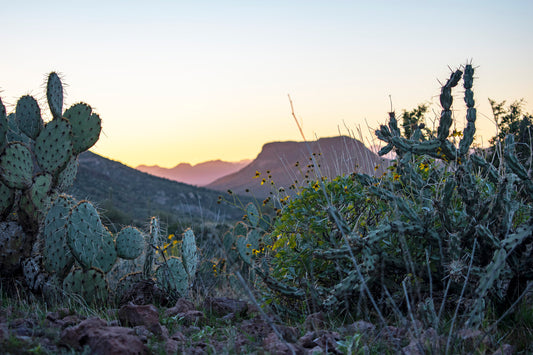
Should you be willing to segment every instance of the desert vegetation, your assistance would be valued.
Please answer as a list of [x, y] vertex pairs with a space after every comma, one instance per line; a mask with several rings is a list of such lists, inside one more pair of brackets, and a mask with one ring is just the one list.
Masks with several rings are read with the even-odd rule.
[[[308, 154], [317, 179], [301, 187], [277, 186], [267, 171], [257, 171], [250, 179], [272, 186], [273, 194], [262, 200], [249, 200], [230, 191], [217, 202], [242, 208], [242, 220], [164, 225], [156, 215], [143, 226], [122, 226], [110, 232], [93, 203], [64, 194], [74, 182], [79, 154], [91, 147], [99, 138], [101, 121], [88, 104], [79, 103], [63, 112], [62, 83], [56, 73], [48, 75], [47, 100], [53, 118], [44, 124], [38, 103], [28, 95], [19, 100], [15, 112], [8, 115], [0, 100], [0, 213], [0, 263], [1, 281], [0, 348], [6, 353], [169, 353], [378, 354], [385, 353], [430, 354], [482, 353], [493, 354], [528, 353], [532, 350], [533, 311], [530, 290], [533, 273], [533, 239], [531, 161], [531, 115], [522, 112], [520, 101], [510, 104], [490, 102], [499, 131], [488, 148], [473, 147], [477, 116], [474, 97], [474, 68], [470, 63], [452, 72], [440, 91], [441, 112], [434, 130], [423, 120], [428, 108], [422, 105], [398, 118], [393, 111], [374, 135], [384, 143], [378, 155], [395, 154], [391, 165], [374, 167], [378, 175], [355, 172], [327, 179], [320, 174], [320, 155]], [[466, 106], [465, 128], [451, 131], [453, 103], [460, 97]]]

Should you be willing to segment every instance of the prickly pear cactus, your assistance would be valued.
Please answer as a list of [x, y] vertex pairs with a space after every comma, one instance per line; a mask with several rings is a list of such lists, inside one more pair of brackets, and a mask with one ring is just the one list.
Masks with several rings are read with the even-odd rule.
[[27, 95], [20, 98], [17, 103], [16, 108], [16, 119], [17, 125], [21, 132], [25, 134], [28, 137], [34, 140], [37, 136], [41, 130], [44, 124], [41, 115], [41, 111], [39, 106], [36, 100], [31, 96]]
[[0, 181], [0, 219], [3, 220], [9, 215], [12, 209], [14, 201], [15, 195], [15, 190], [10, 188]]
[[112, 235], [105, 227], [101, 221], [97, 211], [91, 203], [87, 201], [82, 201], [71, 210], [67, 224], [67, 243], [78, 263], [85, 269], [95, 267], [100, 269], [104, 272], [109, 272], [117, 259], [117, 254], [114, 241]]
[[236, 245], [239, 253], [241, 257], [247, 264], [251, 265], [254, 255], [258, 254], [260, 248], [260, 244], [262, 240], [262, 236], [260, 231], [256, 229], [253, 229], [248, 232], [246, 236], [241, 236], [237, 237]]
[[25, 190], [32, 186], [33, 163], [30, 149], [25, 144], [17, 142], [12, 142], [7, 145], [0, 157], [0, 166], [1, 176], [5, 184], [12, 189]]
[[47, 84], [47, 88], [46, 92], [48, 104], [49, 107], [54, 119], [58, 119], [62, 116], [63, 110], [63, 87], [60, 79], [57, 73], [51, 72], [48, 77]]
[[252, 227], [257, 227], [259, 223], [261, 217], [257, 208], [252, 202], [251, 202], [246, 205], [245, 210], [247, 218], [247, 219]]
[[117, 234], [116, 239], [116, 246], [117, 256], [124, 259], [134, 259], [140, 256], [145, 246], [144, 237], [142, 233], [138, 229], [134, 227], [125, 227]]
[[42, 233], [44, 241], [43, 246], [43, 264], [46, 271], [50, 273], [56, 273], [63, 276], [68, 272], [74, 263], [74, 258], [70, 249], [67, 243], [67, 221], [70, 211], [75, 204], [75, 200], [71, 196], [65, 195], [60, 195], [54, 202], [46, 216]]
[[88, 105], [84, 103], [79, 103], [74, 105], [65, 111], [64, 115], [69, 121], [72, 127], [72, 137], [74, 154], [78, 154], [88, 149], [98, 141], [101, 129], [101, 119], [97, 114], [92, 112], [92, 108]]
[[61, 118], [57, 118], [47, 123], [36, 139], [35, 144], [35, 155], [38, 163], [42, 170], [51, 173], [55, 172], [69, 161], [73, 154], [73, 146], [70, 137], [71, 127], [69, 122], [65, 119]]
[[104, 273], [100, 269], [92, 268], [87, 270], [79, 269], [75, 269], [67, 275], [63, 282], [63, 290], [71, 294], [75, 294], [80, 296], [89, 304], [95, 305], [104, 303], [107, 301], [109, 292]]
[[0, 100], [0, 152], [7, 143], [8, 122], [7, 120], [6, 109], [2, 102], [1, 97]]
[[187, 294], [189, 286], [189, 278], [181, 258], [175, 257], [171, 257], [166, 260], [166, 262], [159, 266], [156, 272], [157, 283], [168, 292], [178, 297], [185, 297]]

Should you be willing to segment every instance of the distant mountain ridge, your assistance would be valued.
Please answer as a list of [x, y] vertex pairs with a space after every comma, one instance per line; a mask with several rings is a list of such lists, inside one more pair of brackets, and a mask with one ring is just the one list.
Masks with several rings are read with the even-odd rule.
[[219, 160], [206, 161], [195, 165], [192, 165], [188, 163], [181, 163], [172, 168], [166, 168], [155, 165], [148, 166], [146, 165], [140, 165], [135, 168], [138, 170], [156, 176], [196, 186], [204, 186], [222, 177], [237, 171], [244, 167], [252, 161], [248, 159], [235, 162], [230, 162]]
[[[296, 142], [292, 141], [280, 142], [273, 142], [265, 144], [257, 157], [248, 165], [236, 172], [223, 177], [205, 186], [208, 188], [221, 191], [231, 190], [238, 194], [260, 197], [269, 196], [272, 192], [282, 188], [289, 193], [295, 189], [289, 190], [291, 185], [301, 186], [317, 179], [316, 171], [312, 164], [312, 154], [318, 163], [321, 175], [331, 179], [339, 175], [360, 172], [372, 175], [381, 175], [390, 164], [390, 160], [382, 158], [369, 149], [359, 140], [346, 136], [335, 136], [308, 142]], [[261, 173], [259, 177], [255, 178], [257, 172]], [[269, 182], [274, 181], [274, 186]]]
[[197, 187], [158, 177], [136, 170], [119, 162], [108, 159], [89, 151], [82, 153], [79, 157], [79, 170], [74, 184], [69, 192], [78, 199], [88, 199], [104, 209], [114, 208], [128, 215], [135, 225], [145, 225], [150, 217], [156, 215], [162, 217], [169, 223], [178, 220], [217, 221], [234, 220], [241, 219], [243, 212], [237, 207], [217, 203], [220, 193], [201, 187]]

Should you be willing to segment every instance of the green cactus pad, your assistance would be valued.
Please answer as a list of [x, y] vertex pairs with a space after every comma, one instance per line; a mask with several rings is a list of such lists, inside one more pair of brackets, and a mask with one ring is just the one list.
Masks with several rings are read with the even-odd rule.
[[159, 266], [156, 272], [157, 283], [164, 289], [172, 293], [177, 293], [177, 295], [182, 297], [186, 296], [188, 288], [188, 276], [185, 268], [183, 264], [181, 259], [176, 257], [171, 257], [163, 264]]
[[76, 269], [67, 275], [63, 282], [63, 288], [66, 292], [79, 295], [89, 304], [95, 304], [107, 301], [108, 295], [108, 287], [104, 273], [100, 270], [92, 268], [88, 270]]
[[44, 220], [43, 233], [44, 240], [43, 249], [43, 262], [45, 270], [51, 273], [57, 273], [63, 275], [68, 272], [74, 262], [74, 258], [67, 244], [67, 219], [71, 209], [75, 205], [75, 201], [70, 195], [60, 195], [54, 202], [50, 208]]
[[199, 260], [195, 238], [194, 233], [192, 229], [187, 229], [184, 233], [181, 246], [182, 256], [183, 263], [188, 274], [190, 279], [194, 278]]
[[246, 237], [241, 236], [237, 237], [236, 245], [239, 253], [241, 257], [247, 264], [251, 264], [253, 259], [253, 255], [258, 252], [260, 248], [260, 244], [262, 240], [262, 234], [257, 230], [251, 230]]
[[46, 174], [38, 174], [34, 179], [34, 181], [30, 190], [30, 195], [31, 199], [34, 204], [39, 210], [43, 210], [47, 208], [51, 203], [50, 198], [50, 194], [52, 186], [52, 175], [44, 173]]
[[71, 210], [67, 224], [67, 242], [77, 262], [85, 268], [97, 267], [106, 272], [110, 270], [116, 261], [117, 255], [113, 238], [111, 234], [102, 223], [96, 210], [90, 202], [86, 201], [82, 201]]
[[33, 163], [30, 151], [27, 146], [19, 142], [13, 142], [8, 144], [0, 157], [0, 175], [4, 182], [8, 187], [23, 190], [29, 188], [32, 184], [32, 179]]
[[251, 202], [245, 206], [246, 215], [251, 226], [256, 227], [258, 226], [260, 218], [260, 215], [258, 210], [256, 206]]
[[0, 99], [0, 150], [2, 149], [5, 144], [7, 144], [8, 120], [7, 122], [6, 110], [5, 107], [2, 102], [1, 97]]
[[248, 233], [248, 227], [242, 222], [237, 222], [233, 230], [233, 234], [235, 237], [242, 236], [246, 236]]
[[92, 112], [92, 108], [88, 105], [84, 103], [79, 103], [72, 106], [63, 114], [69, 120], [72, 127], [73, 143], [74, 154], [78, 154], [90, 148], [98, 141], [101, 130], [101, 120], [99, 116]]
[[59, 191], [65, 191], [71, 187], [74, 183], [77, 174], [79, 162], [77, 156], [72, 156], [63, 169], [59, 171], [59, 173], [57, 176], [56, 189]]
[[138, 257], [142, 252], [144, 248], [145, 244], [144, 237], [142, 233], [135, 227], [125, 227], [120, 231], [116, 237], [116, 246], [117, 256], [124, 259], [134, 259]]
[[55, 120], [62, 116], [63, 100], [63, 87], [60, 79], [57, 73], [51, 72], [48, 77], [47, 86], [47, 99], [49, 107]]
[[225, 250], [228, 251], [232, 249], [232, 248], [235, 244], [236, 239], [234, 235], [231, 231], [227, 231], [223, 236], [222, 240], [222, 244], [223, 244]]
[[12, 113], [7, 116], [8, 127], [7, 136], [7, 142], [21, 142], [27, 144], [28, 146], [32, 144], [32, 140], [20, 131], [17, 125], [15, 113]]
[[47, 123], [35, 140], [35, 156], [40, 167], [47, 172], [53, 173], [66, 164], [73, 155], [72, 151], [73, 147], [70, 135], [71, 127], [68, 121], [62, 118], [58, 118]]
[[43, 120], [42, 120], [40, 108], [36, 100], [31, 96], [27, 95], [20, 98], [17, 103], [16, 108], [16, 119], [17, 125], [21, 132], [32, 139], [35, 139], [41, 130], [43, 126]]
[[0, 181], [0, 218], [4, 219], [7, 215], [11, 212], [14, 201], [15, 194], [15, 190], [10, 188]]

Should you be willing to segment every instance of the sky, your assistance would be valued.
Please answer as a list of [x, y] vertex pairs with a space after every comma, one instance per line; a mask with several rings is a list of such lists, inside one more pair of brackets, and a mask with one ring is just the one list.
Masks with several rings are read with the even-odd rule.
[[[391, 106], [399, 114], [425, 103], [431, 105], [430, 119], [438, 118], [440, 84], [446, 81], [452, 71], [471, 61], [476, 68], [474, 88], [478, 118], [477, 142], [484, 145], [496, 132], [488, 99], [511, 102], [523, 98], [525, 112], [533, 112], [533, 1], [454, 1], [387, 1], [307, 0], [187, 1], [171, 0], [13, 1], [1, 0], [0, 95], [10, 113], [21, 95], [31, 94], [41, 101], [46, 120], [50, 118], [44, 97], [44, 81], [50, 71], [60, 72], [65, 86], [65, 108], [80, 101], [89, 103], [103, 120], [103, 133], [92, 151], [134, 167], [141, 164], [172, 167], [182, 162], [196, 163], [217, 159], [232, 161], [255, 158], [268, 141], [303, 140], [291, 114], [289, 94], [307, 139], [345, 134], [361, 135], [367, 145], [377, 144], [371, 132], [386, 122]], [[465, 122], [462, 86], [454, 90], [456, 127], [461, 129]]]

